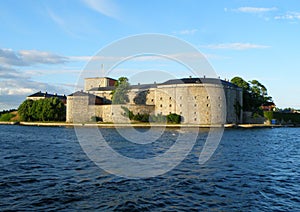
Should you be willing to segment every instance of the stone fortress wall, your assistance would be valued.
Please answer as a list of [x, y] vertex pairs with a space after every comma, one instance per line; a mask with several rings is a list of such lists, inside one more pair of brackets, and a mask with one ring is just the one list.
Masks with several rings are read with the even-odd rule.
[[[215, 79], [211, 81], [200, 83], [196, 80], [195, 83], [180, 83], [174, 82], [158, 84], [147, 86], [133, 86], [128, 95], [130, 100], [128, 104], [124, 105], [135, 114], [140, 113], [167, 115], [173, 113], [183, 116], [182, 124], [197, 124], [206, 125], [232, 123], [242, 123], [242, 111], [237, 112], [237, 104], [243, 106], [242, 97], [242, 90], [231, 83]], [[128, 122], [128, 118], [123, 116], [124, 110], [120, 107], [123, 105], [102, 104], [104, 105], [93, 105], [89, 104], [91, 94], [106, 100], [111, 100], [111, 92], [114, 86], [108, 86], [110, 78], [90, 78], [85, 81], [85, 90], [89, 95], [83, 96], [68, 96], [67, 107], [67, 122], [86, 122], [90, 121], [92, 116], [100, 117], [105, 122], [123, 123]], [[136, 104], [138, 98], [140, 104]]]

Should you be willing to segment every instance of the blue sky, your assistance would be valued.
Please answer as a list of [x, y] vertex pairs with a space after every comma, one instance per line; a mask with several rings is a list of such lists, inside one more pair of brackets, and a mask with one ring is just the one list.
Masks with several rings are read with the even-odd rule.
[[[229, 79], [235, 76], [240, 76], [247, 80], [257, 79], [266, 86], [278, 107], [289, 107], [300, 108], [299, 92], [300, 64], [299, 60], [300, 52], [300, 0], [233, 0], [221, 1], [213, 0], [209, 1], [193, 0], [153, 0], [149, 1], [119, 0], [82, 0], [66, 1], [0, 0], [0, 110], [13, 108], [17, 108], [26, 96], [40, 90], [62, 94], [69, 94], [74, 91], [74, 87], [80, 74], [91, 57], [97, 53], [100, 49], [121, 38], [143, 33], [159, 33], [174, 36], [191, 44], [204, 54], [219, 76]], [[118, 77], [117, 74], [130, 75], [130, 70], [134, 70], [147, 65], [155, 70], [164, 68], [168, 64], [169, 68], [180, 69], [162, 61], [139, 64], [129, 63], [125, 64], [121, 72], [111, 73], [111, 77]]]

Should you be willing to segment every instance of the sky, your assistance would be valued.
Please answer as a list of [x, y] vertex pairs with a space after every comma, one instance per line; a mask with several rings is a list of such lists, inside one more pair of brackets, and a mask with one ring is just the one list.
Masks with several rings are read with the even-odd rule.
[[[127, 0], [80, 0], [66, 1], [0, 0], [0, 110], [16, 108], [29, 95], [39, 91], [69, 95], [80, 88], [78, 80], [92, 58], [101, 50], [122, 39], [141, 34], [152, 33], [170, 36], [188, 43], [201, 52], [213, 68], [216, 74], [223, 79], [230, 79], [238, 75], [247, 81], [256, 79], [266, 86], [276, 105], [281, 108], [291, 107], [300, 109], [300, 87], [299, 83], [300, 73], [300, 0], [229, 0], [225, 1], [213, 0], [208, 1], [200, 0], [153, 0], [149, 1]], [[146, 79], [140, 83], [152, 83], [157, 76], [157, 82], [171, 76], [172, 69], [177, 77], [186, 77], [190, 73], [184, 66], [166, 58], [156, 58], [152, 56], [147, 58], [141, 58], [123, 62], [106, 75], [110, 77], [131, 76], [133, 80], [140, 69], [145, 72], [140, 74]], [[99, 73], [105, 69], [107, 60], [102, 57], [97, 57], [98, 64], [104, 64], [104, 68], [97, 67], [94, 73]], [[165, 74], [159, 74], [158, 70], [165, 70]], [[183, 52], [188, 56], [188, 52]]]

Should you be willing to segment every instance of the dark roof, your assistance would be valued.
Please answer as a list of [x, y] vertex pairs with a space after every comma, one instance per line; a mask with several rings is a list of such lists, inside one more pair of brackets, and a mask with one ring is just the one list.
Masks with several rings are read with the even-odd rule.
[[105, 78], [110, 80], [117, 81], [116, 79], [109, 77], [89, 77], [84, 79], [90, 79], [99, 78], [97, 79], [101, 78]]
[[164, 85], [181, 84], [215, 84], [221, 84], [226, 86], [237, 87], [239, 87], [234, 84], [233, 84], [230, 82], [219, 79], [213, 78], [184, 78], [180, 79], [175, 79], [169, 80], [165, 82], [160, 84], [160, 85]]
[[271, 102], [267, 102], [263, 104], [261, 105], [263, 106], [275, 106], [275, 103]]
[[81, 91], [76, 91], [78, 92], [73, 93], [67, 96], [88, 96], [94, 98], [102, 99], [104, 98], [91, 94]]
[[133, 89], [143, 89], [156, 88], [157, 86], [157, 84], [140, 84], [136, 85], [131, 85], [130, 88]]
[[44, 93], [40, 91], [38, 92], [33, 94], [27, 97], [44, 97], [48, 98], [55, 97], [62, 99], [66, 99], [66, 96], [64, 95], [50, 94], [46, 92]]
[[113, 86], [109, 86], [105, 87], [96, 87], [89, 90], [90, 91], [111, 91], [115, 89], [115, 87]]
[[[198, 84], [196, 83], [203, 84], [221, 84], [225, 86], [228, 86], [238, 88], [238, 86], [230, 82], [219, 79], [213, 78], [184, 78], [180, 79], [172, 79], [162, 83], [154, 84], [148, 84], [132, 85], [131, 84], [130, 89], [144, 89], [155, 88], [159, 85], [165, 85], [184, 84]], [[110, 86], [106, 87], [98, 87], [90, 89], [89, 91], [109, 91], [114, 90], [115, 87], [113, 86]]]

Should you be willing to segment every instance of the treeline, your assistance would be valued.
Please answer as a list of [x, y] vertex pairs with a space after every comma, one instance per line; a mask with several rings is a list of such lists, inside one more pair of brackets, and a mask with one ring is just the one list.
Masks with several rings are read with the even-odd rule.
[[66, 108], [62, 101], [56, 97], [52, 98], [49, 98], [37, 100], [36, 101], [30, 100], [26, 100], [20, 105], [18, 109], [18, 113], [20, 117], [20, 121], [65, 121], [66, 119]]
[[0, 111], [0, 121], [6, 121], [4, 122], [11, 121], [16, 115], [17, 114], [12, 113], [16, 111], [16, 109], [9, 109], [11, 110], [6, 110]]
[[16, 109], [9, 109], [11, 110], [6, 110], [0, 111], [0, 116], [4, 114], [6, 114], [17, 111]]
[[268, 120], [270, 121], [274, 119], [280, 124], [300, 124], [300, 114], [298, 113], [286, 113], [278, 112], [268, 111], [264, 111], [264, 117]]

